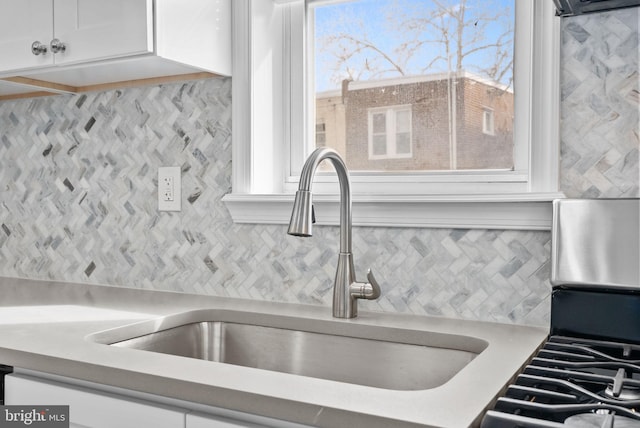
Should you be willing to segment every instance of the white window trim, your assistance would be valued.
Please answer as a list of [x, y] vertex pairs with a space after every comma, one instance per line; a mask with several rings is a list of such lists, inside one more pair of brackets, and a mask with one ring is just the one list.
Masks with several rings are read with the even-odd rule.
[[[536, 98], [528, 105], [516, 105], [516, 109], [532, 118], [530, 129], [518, 129], [529, 142], [529, 172], [509, 171], [469, 171], [454, 178], [441, 172], [422, 176], [409, 173], [392, 176], [375, 177], [376, 194], [362, 192], [371, 182], [371, 177], [352, 172], [353, 206], [353, 224], [365, 226], [388, 226], [549, 230], [551, 226], [551, 200], [565, 196], [558, 190], [559, 174], [559, 72], [560, 25], [552, 0], [521, 2], [530, 5], [532, 12], [546, 18], [535, 20], [532, 55], [522, 59], [530, 64], [536, 56], [536, 68], [526, 67], [532, 73], [529, 80], [536, 89]], [[236, 223], [287, 224], [290, 217], [296, 183], [295, 174], [306, 154], [302, 144], [290, 144], [313, 134], [313, 130], [295, 125], [304, 123], [308, 113], [305, 107], [309, 94], [304, 93], [305, 60], [289, 53], [305, 50], [304, 29], [290, 24], [303, 21], [304, 7], [302, 0], [234, 0], [234, 31], [232, 192], [222, 198]], [[339, 218], [337, 187], [334, 177], [318, 175], [313, 187], [318, 224], [337, 224]], [[405, 182], [407, 186], [423, 183], [446, 183], [446, 192], [427, 195], [397, 193], [398, 182]], [[472, 187], [465, 183], [465, 175], [474, 175], [478, 179]]]

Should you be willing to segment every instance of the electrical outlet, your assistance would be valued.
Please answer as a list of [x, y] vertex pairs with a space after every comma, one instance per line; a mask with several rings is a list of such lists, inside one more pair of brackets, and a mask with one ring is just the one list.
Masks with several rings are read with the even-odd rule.
[[158, 207], [159, 211], [181, 211], [181, 172], [180, 167], [160, 167], [158, 170]]
[[164, 176], [161, 181], [159, 179], [159, 185], [160, 189], [159, 189], [163, 202], [171, 202], [175, 200], [174, 193], [174, 181], [172, 176]]

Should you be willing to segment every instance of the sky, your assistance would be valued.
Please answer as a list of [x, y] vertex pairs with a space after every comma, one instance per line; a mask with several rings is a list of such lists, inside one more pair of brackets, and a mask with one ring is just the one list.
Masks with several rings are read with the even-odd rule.
[[[338, 89], [340, 80], [348, 76], [347, 67], [352, 71], [351, 75], [358, 80], [367, 79], [367, 74], [362, 72], [365, 62], [373, 70], [389, 69], [391, 65], [372, 49], [365, 49], [340, 68], [336, 69], [336, 53], [353, 52], [353, 44], [344, 44], [345, 39], [327, 44], [327, 38], [344, 33], [367, 41], [396, 61], [403, 63], [403, 70], [406, 75], [414, 75], [423, 74], [422, 68], [438, 55], [442, 57], [431, 70], [435, 72], [447, 71], [448, 63], [441, 43], [427, 43], [409, 59], [402, 61], [397, 60], [408, 50], [399, 48], [404, 42], [442, 38], [442, 31], [428, 33], [423, 30], [430, 28], [423, 21], [417, 22], [416, 18], [427, 17], [434, 9], [434, 0], [359, 0], [323, 5], [315, 8], [316, 91]], [[504, 32], [491, 17], [498, 13], [510, 11], [505, 18], [513, 24], [513, 11], [515, 0], [467, 0], [467, 6], [465, 32], [469, 37], [479, 31], [493, 39]], [[494, 53], [487, 54], [485, 49], [482, 54], [468, 57], [470, 62], [463, 64], [465, 69], [476, 72], [471, 61], [486, 67], [490, 63], [494, 62]], [[458, 0], [438, 0], [441, 4], [446, 5], [454, 10], [460, 5]], [[396, 77], [400, 76], [400, 72], [392, 71], [372, 78]], [[455, 22], [446, 14], [444, 19], [436, 22], [450, 24]], [[502, 83], [507, 83], [511, 77], [510, 73]], [[454, 27], [449, 27], [449, 32], [454, 32]], [[512, 56], [512, 47], [508, 52]]]

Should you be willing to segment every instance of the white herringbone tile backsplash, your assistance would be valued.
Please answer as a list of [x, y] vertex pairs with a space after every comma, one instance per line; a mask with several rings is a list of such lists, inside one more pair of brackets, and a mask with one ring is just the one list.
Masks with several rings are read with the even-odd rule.
[[[305, 240], [287, 236], [284, 226], [234, 225], [220, 199], [231, 190], [231, 78], [76, 95], [65, 95], [1, 102], [0, 107], [0, 276], [61, 280], [330, 306], [339, 234], [336, 227], [317, 227], [314, 237]], [[438, 229], [354, 228], [354, 248], [358, 272], [362, 275], [371, 266], [385, 289], [379, 301], [361, 303], [361, 309], [435, 315], [506, 322], [545, 325], [549, 322], [549, 280], [550, 236], [549, 232]], [[630, 10], [563, 19], [561, 187], [569, 197], [638, 196], [638, 20], [627, 17]], [[180, 213], [158, 213], [156, 195], [158, 166], [182, 167], [184, 207]]]

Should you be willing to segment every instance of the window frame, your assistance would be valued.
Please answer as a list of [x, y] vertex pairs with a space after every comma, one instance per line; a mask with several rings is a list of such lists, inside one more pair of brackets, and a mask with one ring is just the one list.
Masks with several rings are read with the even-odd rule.
[[[528, 144], [515, 150], [516, 164], [527, 168], [510, 171], [466, 171], [459, 173], [436, 172], [423, 175], [412, 173], [371, 175], [351, 172], [354, 225], [549, 230], [551, 225], [551, 200], [565, 196], [559, 191], [559, 75], [560, 25], [552, 0], [537, 0], [519, 3], [517, 12], [529, 16], [527, 29], [532, 35], [525, 50], [517, 48], [525, 68], [520, 70], [534, 99], [516, 103], [516, 114], [526, 115], [527, 126], [516, 128], [516, 138], [524, 138]], [[314, 100], [311, 87], [304, 82], [309, 65], [302, 53], [309, 48], [305, 32], [308, 25], [305, 0], [234, 0], [234, 32], [232, 190], [223, 199], [235, 223], [288, 223], [299, 171], [309, 150], [300, 141], [313, 141], [314, 127], [308, 100]], [[337, 224], [339, 219], [337, 181], [333, 173], [317, 173], [313, 187], [317, 218], [320, 224]]]

